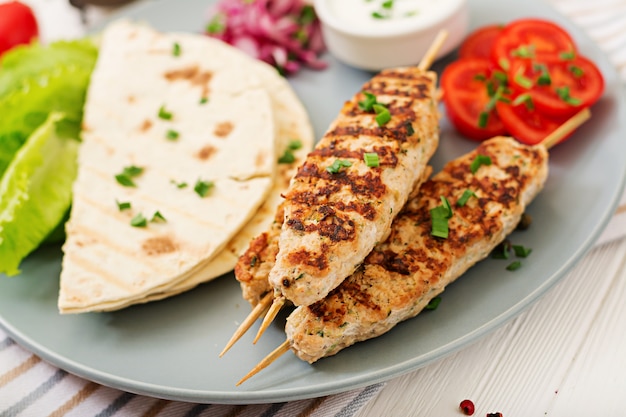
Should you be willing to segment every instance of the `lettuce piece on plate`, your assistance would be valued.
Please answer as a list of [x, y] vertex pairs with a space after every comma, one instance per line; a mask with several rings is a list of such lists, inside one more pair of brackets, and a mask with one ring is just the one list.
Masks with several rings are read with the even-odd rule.
[[51, 112], [61, 112], [66, 116], [58, 125], [58, 132], [61, 136], [78, 138], [85, 96], [91, 74], [97, 58], [97, 48], [89, 41], [80, 41], [56, 43], [46, 47], [37, 45], [21, 47], [6, 54], [0, 63], [0, 114], [2, 118], [0, 125], [0, 177], [5, 170], [18, 150], [26, 140], [46, 119]]
[[19, 265], [24, 258], [41, 244], [63, 219], [71, 203], [71, 187], [77, 172], [77, 154], [80, 143], [77, 139], [66, 138], [58, 131], [65, 116], [61, 113], [51, 113], [41, 126], [34, 132], [17, 152], [0, 180], [0, 272], [11, 276], [19, 273]]

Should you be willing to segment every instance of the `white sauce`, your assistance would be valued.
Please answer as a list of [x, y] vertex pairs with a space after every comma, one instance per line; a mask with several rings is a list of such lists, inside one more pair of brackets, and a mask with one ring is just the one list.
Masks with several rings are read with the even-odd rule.
[[[456, 9], [460, 2], [459, 0], [394, 0], [390, 8], [383, 8], [384, 0], [326, 0], [329, 11], [340, 21], [353, 27], [359, 27], [370, 29], [374, 31], [384, 31], [388, 29], [400, 29], [400, 27], [409, 26], [413, 27], [422, 25], [427, 26], [439, 20], [452, 10]], [[385, 17], [383, 18], [375, 18], [374, 13]]]

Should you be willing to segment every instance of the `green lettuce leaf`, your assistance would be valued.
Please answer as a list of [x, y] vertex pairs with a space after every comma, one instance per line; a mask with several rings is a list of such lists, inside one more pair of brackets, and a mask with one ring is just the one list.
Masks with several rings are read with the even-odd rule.
[[78, 140], [65, 138], [58, 134], [58, 124], [65, 116], [61, 113], [51, 113], [42, 125], [34, 132], [17, 152], [0, 181], [0, 272], [11, 276], [19, 273], [19, 266], [23, 259], [43, 242], [63, 219], [71, 203], [71, 187], [77, 172], [77, 152], [80, 144]]
[[0, 68], [0, 113], [2, 120], [0, 124], [0, 177], [17, 151], [31, 134], [40, 126], [51, 112], [62, 112], [66, 117], [58, 124], [58, 132], [64, 136], [78, 138], [85, 96], [91, 73], [97, 58], [97, 50], [91, 41], [77, 41], [56, 43], [46, 47], [37, 45], [21, 47], [4, 55]]

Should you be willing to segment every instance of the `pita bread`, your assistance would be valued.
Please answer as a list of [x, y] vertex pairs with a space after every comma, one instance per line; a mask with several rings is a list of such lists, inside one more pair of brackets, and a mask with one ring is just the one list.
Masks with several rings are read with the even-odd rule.
[[[260, 78], [237, 60], [221, 43], [199, 35], [159, 33], [147, 27], [124, 21], [112, 24], [103, 32], [99, 58], [92, 76], [85, 107], [83, 139], [79, 154], [79, 173], [73, 189], [74, 200], [66, 231], [58, 308], [63, 313], [112, 310], [145, 300], [194, 276], [219, 254], [259, 208], [274, 183], [276, 129], [271, 100]], [[130, 166], [143, 168], [141, 174], [131, 178], [137, 187], [124, 187], [114, 177]], [[197, 180], [211, 181], [214, 185], [207, 196], [202, 197], [193, 191]], [[148, 219], [145, 227], [131, 227], [131, 219], [141, 213]], [[166, 221], [150, 221], [156, 211], [163, 215]], [[119, 210], [118, 202], [131, 202], [131, 209]]]

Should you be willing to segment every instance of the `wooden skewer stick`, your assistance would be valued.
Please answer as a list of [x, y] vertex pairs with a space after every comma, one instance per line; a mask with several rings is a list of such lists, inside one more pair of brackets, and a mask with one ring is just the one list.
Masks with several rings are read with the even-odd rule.
[[423, 71], [427, 71], [431, 66], [435, 59], [437, 54], [443, 45], [448, 36], [448, 30], [441, 30], [427, 51], [418, 65], [418, 68]]
[[[443, 45], [448, 36], [448, 30], [441, 30], [438, 34], [418, 65], [419, 70], [425, 71], [429, 69], [435, 59], [436, 55]], [[274, 319], [285, 302], [285, 300], [282, 296], [282, 300], [276, 300], [268, 312], [253, 342], [256, 343]]]
[[[577, 128], [590, 118], [591, 114], [589, 109], [585, 108], [573, 116], [560, 126], [553, 132], [546, 137], [541, 143], [548, 149], [549, 149], [561, 140], [565, 136]], [[262, 360], [243, 378], [236, 384], [239, 385], [260, 371], [268, 366], [279, 357], [290, 349], [290, 341], [287, 339], [277, 348]]]
[[278, 358], [285, 353], [290, 349], [290, 342], [286, 339], [282, 344], [267, 356], [260, 362], [245, 376], [235, 385], [238, 386], [257, 373], [268, 366], [272, 363]]
[[560, 126], [543, 140], [541, 144], [545, 146], [548, 150], [558, 143], [568, 134], [574, 130], [581, 125], [591, 117], [591, 113], [589, 109], [585, 108], [573, 116]]
[[272, 304], [264, 318], [262, 323], [252, 343], [255, 344], [273, 321], [285, 303], [286, 301], [285, 297], [281, 296], [274, 299]]
[[245, 319], [237, 329], [222, 351], [218, 356], [221, 357], [245, 334], [256, 320], [263, 315], [266, 314], [273, 300], [273, 293], [269, 291], [259, 302]]

